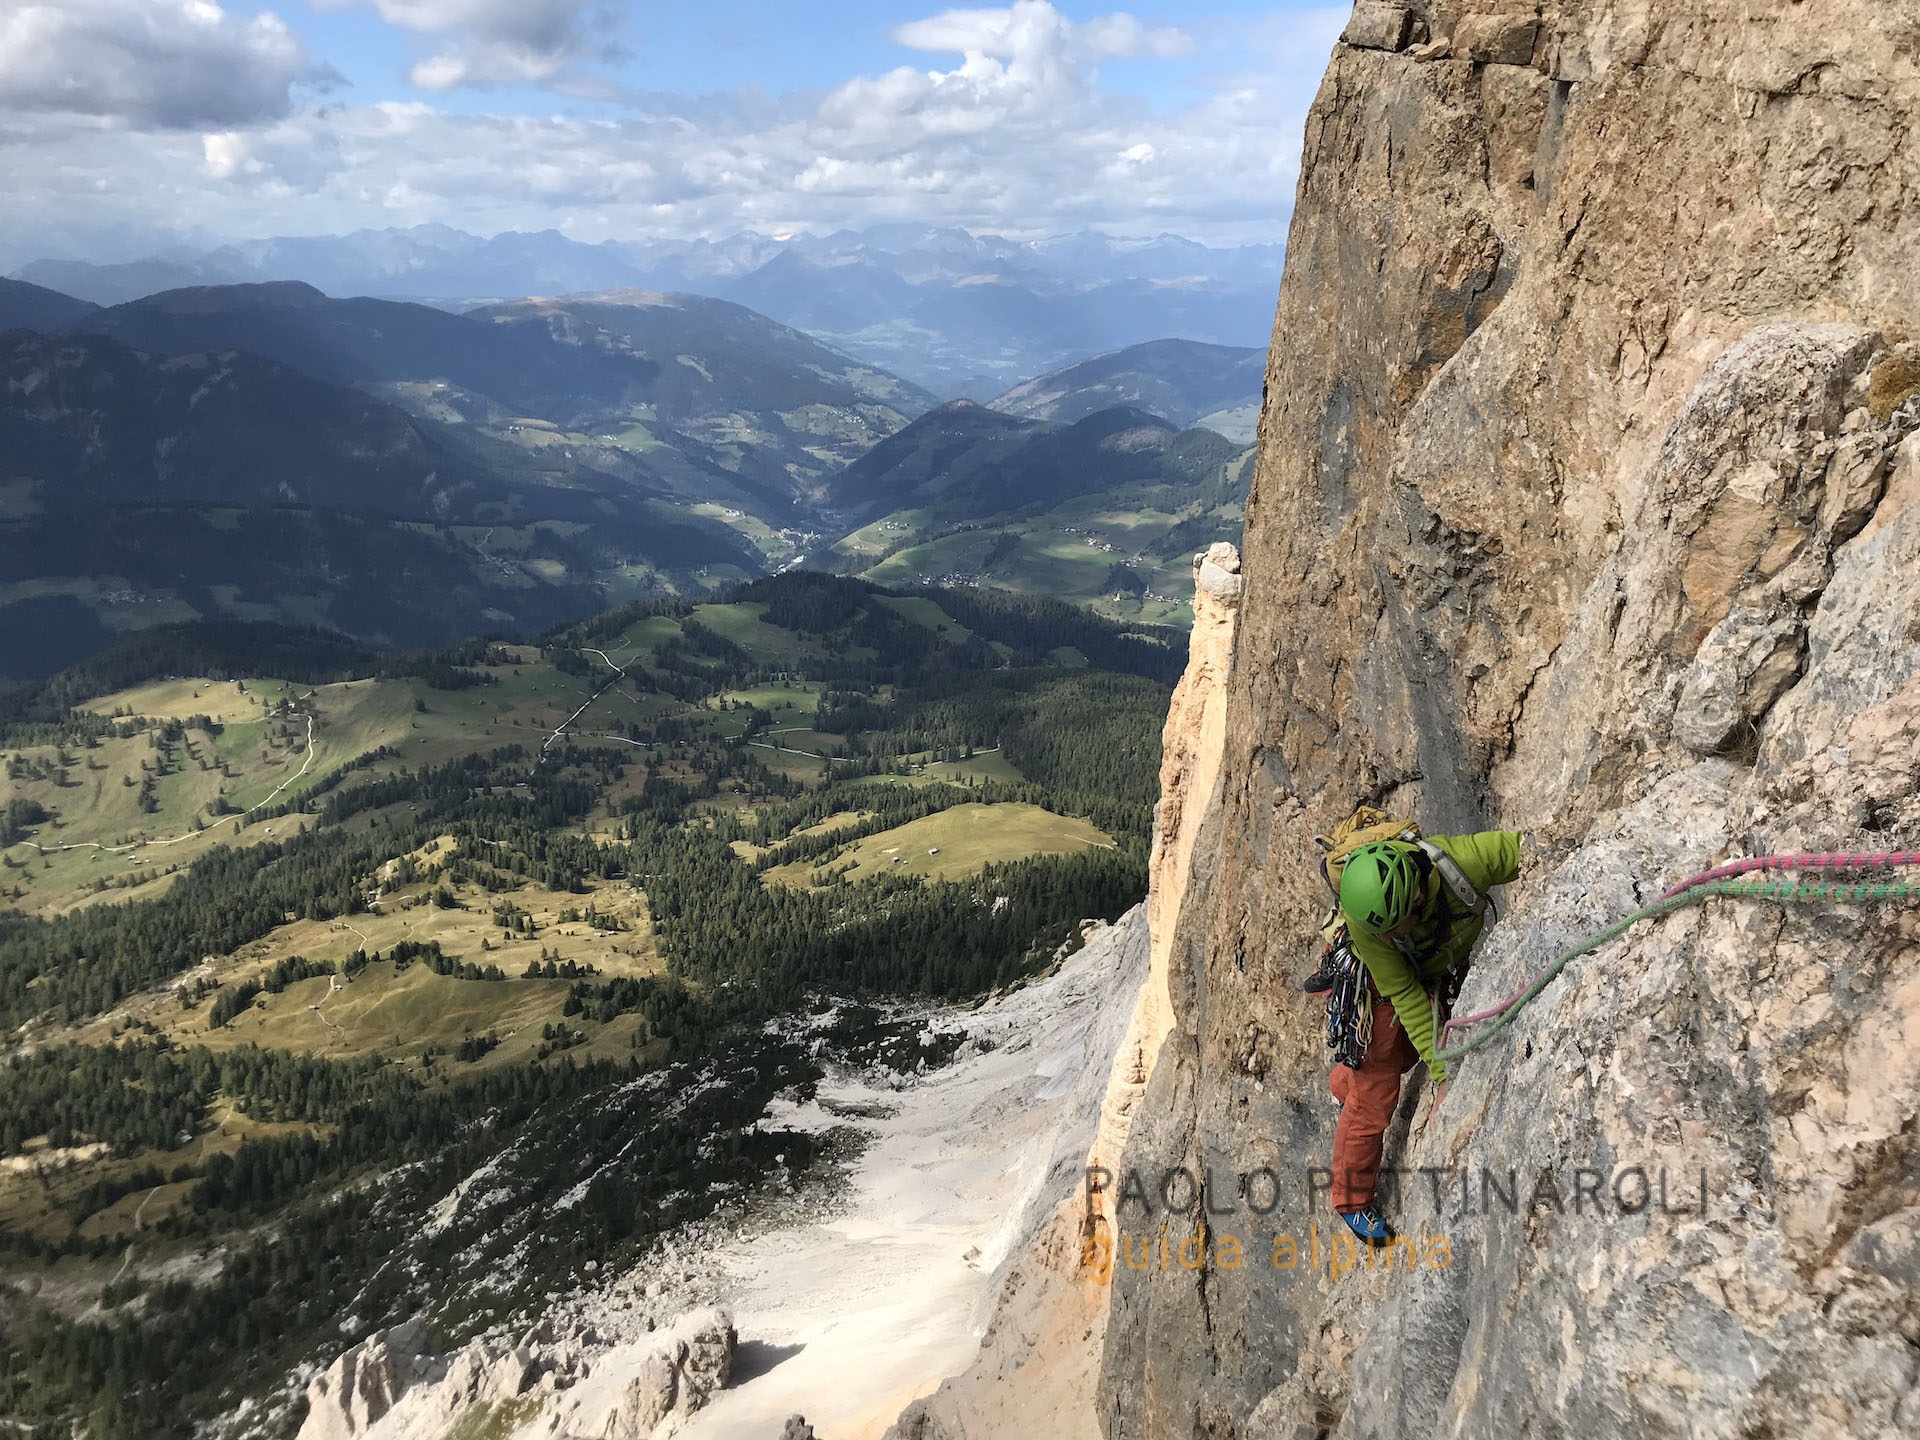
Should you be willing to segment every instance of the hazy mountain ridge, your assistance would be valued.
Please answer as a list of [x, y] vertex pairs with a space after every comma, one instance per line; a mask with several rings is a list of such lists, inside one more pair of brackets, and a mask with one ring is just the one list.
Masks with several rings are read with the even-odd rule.
[[661, 426], [708, 449], [720, 469], [736, 474], [781, 507], [830, 503], [825, 484], [835, 472], [937, 402], [934, 395], [737, 304], [694, 295], [627, 290], [557, 298], [535, 297], [483, 307], [467, 314], [520, 344], [532, 337], [582, 353], [644, 360], [655, 372], [619, 406], [568, 416], [572, 423], [598, 430], [643, 428], [637, 443], [651, 454], [661, 439], [684, 450]]
[[962, 399], [939, 408], [873, 448], [838, 477], [835, 492], [851, 518], [870, 518], [883, 511], [937, 505], [946, 519], [975, 518], [1018, 506], [1045, 505], [1073, 495], [1136, 481], [1187, 479], [1227, 458], [1237, 447], [1212, 432], [1188, 432], [1158, 416], [1126, 407], [1109, 408], [1069, 424], [1012, 417]]
[[38, 330], [59, 329], [81, 318], [96, 308], [93, 304], [61, 292], [23, 281], [0, 278], [0, 332], [17, 329]]
[[498, 478], [450, 445], [441, 432], [378, 400], [254, 354], [223, 348], [204, 353], [155, 356], [101, 335], [55, 336], [22, 331], [8, 337], [4, 357], [8, 391], [0, 410], [0, 441], [13, 487], [10, 510], [81, 511], [127, 502], [341, 505], [420, 519], [471, 511], [478, 499], [497, 497]]
[[21, 267], [18, 278], [110, 305], [181, 286], [301, 279], [330, 292], [469, 302], [629, 288], [690, 291], [739, 302], [818, 336], [935, 391], [986, 399], [1017, 381], [1087, 355], [1176, 334], [1212, 344], [1262, 344], [1283, 260], [1281, 245], [1211, 247], [1178, 237], [1124, 238], [1087, 233], [1026, 240], [899, 223], [825, 235], [778, 238], [748, 233], [712, 240], [581, 243], [552, 231], [477, 237], [442, 226], [178, 247], [144, 258], [106, 264], [42, 259]]
[[[361, 297], [334, 299], [301, 282], [174, 290], [90, 314], [77, 323], [145, 349], [173, 355], [234, 348], [268, 356], [335, 383], [366, 388], [425, 417], [483, 428], [521, 448], [561, 443], [565, 461], [584, 460], [586, 448], [609, 450], [615, 466], [640, 467], [658, 488], [698, 501], [754, 506], [774, 526], [795, 522], [794, 501], [818, 499], [818, 482], [925, 408], [935, 397], [740, 306], [699, 296], [638, 292], [507, 302], [464, 315], [408, 302]], [[531, 418], [559, 428], [560, 436], [532, 436], [522, 423]]]
[[134, 350], [107, 336], [14, 332], [0, 342], [0, 456], [0, 622], [12, 636], [0, 655], [0, 678], [26, 679], [75, 660], [126, 628], [209, 615], [324, 622], [378, 644], [428, 644], [478, 629], [531, 630], [603, 604], [610, 581], [641, 590], [698, 583], [707, 566], [741, 578], [765, 568], [757, 551], [721, 522], [694, 514], [633, 457], [614, 451], [576, 461], [417, 417], [362, 392], [239, 350], [168, 357]]
[[991, 401], [992, 408], [1013, 415], [1070, 422], [1114, 406], [1130, 406], [1159, 416], [1179, 426], [1208, 425], [1240, 443], [1251, 443], [1266, 363], [1264, 349], [1214, 345], [1183, 339], [1162, 339], [1107, 352], [1024, 382]]

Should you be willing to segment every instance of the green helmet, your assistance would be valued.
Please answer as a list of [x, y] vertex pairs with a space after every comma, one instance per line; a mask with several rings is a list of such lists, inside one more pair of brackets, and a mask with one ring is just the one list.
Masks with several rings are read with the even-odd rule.
[[1340, 906], [1350, 925], [1375, 936], [1393, 929], [1405, 920], [1418, 902], [1422, 876], [1411, 846], [1389, 841], [1363, 845], [1347, 858], [1340, 879]]

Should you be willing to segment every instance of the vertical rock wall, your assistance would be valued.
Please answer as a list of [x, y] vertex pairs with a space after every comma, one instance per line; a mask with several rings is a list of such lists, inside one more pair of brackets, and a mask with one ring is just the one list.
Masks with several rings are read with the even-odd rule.
[[[1213, 812], [1224, 741], [1227, 684], [1243, 587], [1239, 554], [1223, 542], [1194, 558], [1195, 612], [1187, 667], [1173, 695], [1162, 739], [1161, 800], [1156, 810], [1148, 905], [1123, 917], [1112, 1017], [1124, 1034], [1090, 1053], [1113, 1055], [1084, 1162], [1061, 1186], [1051, 1171], [1041, 1195], [1053, 1208], [1006, 1267], [979, 1355], [968, 1369], [904, 1411], [888, 1440], [957, 1440], [958, 1436], [1045, 1433], [1052, 1440], [1089, 1440], [1097, 1434], [1093, 1397], [1108, 1310], [1105, 1267], [1087, 1262], [1114, 1238], [1113, 1191], [1093, 1178], [1117, 1167], [1173, 1017], [1167, 971], [1193, 855], [1206, 817]], [[1127, 957], [1143, 938], [1146, 964], [1136, 968]]]
[[[1882, 905], [1791, 910], [1721, 900], [1644, 929], [1573, 966], [1501, 1040], [1467, 1062], [1437, 1114], [1410, 1084], [1388, 1161], [1429, 1168], [1390, 1202], [1403, 1230], [1444, 1243], [1392, 1275], [1305, 1261], [1332, 1215], [1310, 1186], [1332, 1138], [1319, 1005], [1299, 993], [1320, 898], [1307, 840], [1362, 799], [1412, 809], [1432, 832], [1496, 823], [1530, 832], [1523, 872], [1469, 979], [1462, 1007], [1491, 1003], [1571, 942], [1714, 860], [1771, 849], [1920, 847], [1920, 7], [1911, 0], [1360, 0], [1309, 117], [1244, 550], [1246, 584], [1220, 739], [1218, 800], [1200, 818], [1164, 972], [1173, 1023], [1132, 1128], [1125, 1163], [1153, 1189], [1177, 1166], [1203, 1187], [1198, 1205], [1121, 1204], [1114, 1223], [1154, 1242], [1145, 1266], [1116, 1265], [1098, 1404], [1106, 1436], [1911, 1434], [1919, 1423], [1920, 963], [1911, 919]], [[1665, 1204], [1570, 1205], [1582, 1171], [1613, 1181], [1636, 1168], [1671, 1176]], [[1484, 1171], [1538, 1204], [1485, 1196]], [[1296, 1238], [1302, 1258], [1281, 1269], [1278, 1235]]]
[[[1173, 1017], [1169, 978], [1174, 945], [1203, 825], [1215, 809], [1225, 740], [1228, 684], [1244, 582], [1239, 554], [1233, 546], [1219, 542], [1194, 559], [1194, 624], [1190, 635], [1188, 665], [1172, 696], [1162, 738], [1161, 797], [1156, 809], [1146, 914], [1150, 944], [1148, 972], [1112, 1071], [1096, 1137], [1088, 1157], [1089, 1172], [1117, 1168]], [[1114, 1242], [1114, 1188], [1096, 1183], [1081, 1213], [1081, 1240]]]

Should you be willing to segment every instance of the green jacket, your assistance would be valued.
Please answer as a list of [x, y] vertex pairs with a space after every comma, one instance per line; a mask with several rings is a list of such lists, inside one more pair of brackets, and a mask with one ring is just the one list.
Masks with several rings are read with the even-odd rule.
[[[1393, 1005], [1398, 1018], [1436, 1083], [1446, 1080], [1445, 1066], [1437, 1057], [1433, 1006], [1429, 992], [1445, 975], [1466, 962], [1484, 927], [1484, 919], [1461, 907], [1436, 870], [1427, 879], [1421, 917], [1409, 935], [1390, 942], [1349, 927], [1351, 945], [1366, 967], [1378, 992]], [[1521, 832], [1490, 831], [1473, 835], [1425, 837], [1454, 859], [1479, 893], [1517, 878]]]

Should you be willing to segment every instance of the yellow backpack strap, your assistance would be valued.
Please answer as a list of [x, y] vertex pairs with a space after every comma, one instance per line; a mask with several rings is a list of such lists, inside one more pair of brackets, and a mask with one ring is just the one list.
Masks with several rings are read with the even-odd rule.
[[1315, 841], [1324, 853], [1319, 865], [1320, 872], [1334, 895], [1338, 895], [1340, 878], [1347, 858], [1362, 845], [1390, 840], [1416, 844], [1422, 837], [1417, 823], [1407, 819], [1395, 818], [1372, 806], [1361, 806], [1329, 836], [1314, 836]]

